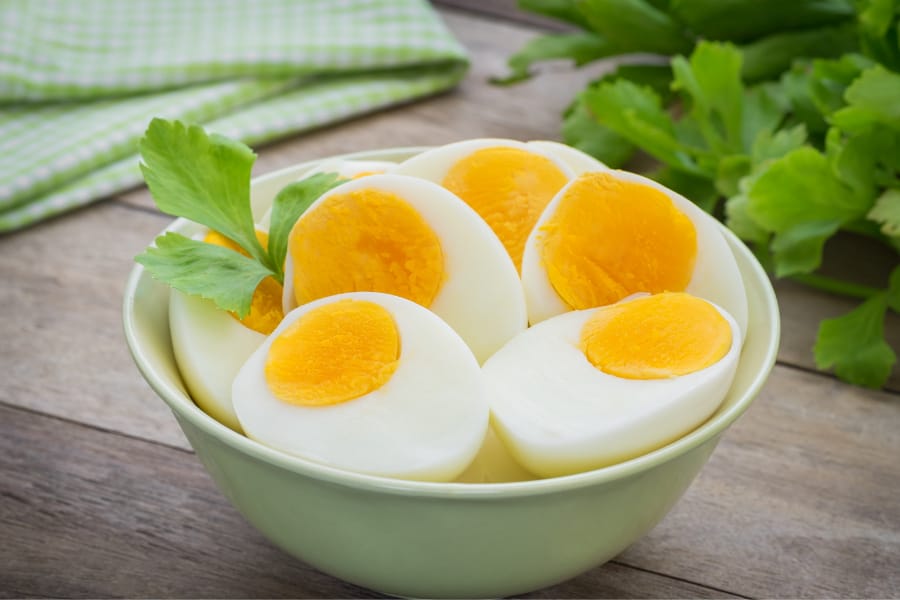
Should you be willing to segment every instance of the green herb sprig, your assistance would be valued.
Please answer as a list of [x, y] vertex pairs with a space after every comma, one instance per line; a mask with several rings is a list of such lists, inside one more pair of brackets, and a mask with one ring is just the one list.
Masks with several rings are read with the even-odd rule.
[[243, 317], [249, 313], [254, 293], [261, 280], [270, 276], [283, 284], [288, 235], [295, 221], [318, 197], [343, 181], [334, 173], [319, 173], [287, 185], [274, 197], [267, 248], [263, 248], [257, 237], [250, 202], [251, 171], [256, 156], [250, 148], [240, 142], [215, 134], [207, 134], [201, 126], [154, 118], [140, 142], [141, 167], [145, 180], [157, 206], [162, 212], [194, 221], [224, 235], [242, 248], [248, 256], [223, 247], [188, 238], [178, 233], [169, 232], [157, 237], [153, 246], [134, 258], [156, 279], [184, 293], [210, 299], [219, 307]]
[[819, 369], [833, 369], [842, 380], [872, 388], [884, 385], [897, 358], [884, 339], [886, 312], [900, 312], [900, 266], [895, 267], [882, 288], [871, 288], [821, 275], [824, 243], [840, 231], [864, 235], [900, 252], [900, 17], [900, 0], [529, 0], [520, 0], [520, 7], [574, 24], [580, 31], [538, 37], [509, 60], [511, 75], [499, 82], [508, 84], [532, 75], [529, 70], [539, 60], [569, 58], [579, 65], [600, 58], [637, 52], [669, 55], [669, 64], [631, 64], [622, 66], [579, 91], [565, 114], [562, 129], [564, 140], [613, 166], [621, 166], [639, 149], [658, 161], [650, 176], [678, 191], [718, 217], [753, 248], [760, 260], [778, 277], [790, 277], [811, 286], [865, 301], [847, 315], [822, 321], [813, 353]]

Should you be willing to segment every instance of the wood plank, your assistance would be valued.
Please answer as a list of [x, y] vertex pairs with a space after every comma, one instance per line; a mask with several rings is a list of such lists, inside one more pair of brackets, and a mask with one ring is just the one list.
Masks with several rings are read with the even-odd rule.
[[[0, 546], [0, 597], [240, 597], [355, 598], [381, 597], [375, 593], [332, 578], [274, 548], [241, 518], [214, 486], [193, 454], [112, 434], [0, 405], [0, 535], [5, 542]], [[620, 597], [724, 597], [720, 592], [674, 579], [612, 563], [562, 584], [528, 595], [533, 598]]]
[[106, 202], [50, 221], [36, 228], [0, 237], [0, 303], [8, 316], [0, 320], [0, 362], [5, 372], [0, 401], [109, 429], [181, 446], [188, 447], [168, 409], [142, 380], [128, 353], [121, 323], [121, 305], [126, 278], [133, 265], [133, 259], [170, 220], [167, 216], [149, 214]]
[[622, 562], [756, 597], [895, 597], [900, 589], [900, 463], [900, 395], [861, 390], [812, 374], [777, 366], [765, 390], [750, 409], [725, 436], [707, 466], [677, 506], [656, 529], [617, 559]]

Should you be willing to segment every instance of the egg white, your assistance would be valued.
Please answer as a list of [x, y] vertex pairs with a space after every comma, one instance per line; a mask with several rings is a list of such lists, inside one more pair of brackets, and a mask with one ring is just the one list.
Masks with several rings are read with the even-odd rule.
[[245, 361], [263, 342], [266, 336], [244, 326], [229, 313], [220, 309], [210, 300], [185, 294], [174, 289], [170, 290], [169, 312], [169, 326], [176, 363], [189, 393], [198, 406], [217, 421], [236, 431], [241, 431], [231, 400], [231, 389], [233, 378]]
[[536, 148], [546, 153], [555, 157], [567, 165], [573, 172], [575, 176], [579, 175], [585, 172], [607, 171], [610, 170], [605, 164], [592, 156], [571, 146], [554, 141], [544, 140], [527, 141], [527, 145], [531, 148]]
[[[650, 186], [666, 194], [677, 208], [691, 220], [696, 230], [697, 252], [692, 276], [685, 290], [679, 290], [708, 300], [724, 308], [736, 321], [742, 334], [746, 335], [748, 312], [746, 292], [736, 260], [726, 241], [716, 220], [687, 199], [653, 180], [631, 173], [619, 170], [609, 170], [610, 174], [621, 180]], [[535, 324], [571, 309], [555, 291], [549, 279], [541, 257], [543, 234], [541, 228], [553, 215], [573, 181], [564, 186], [544, 210], [526, 242], [522, 265], [521, 275], [527, 303], [529, 322]]]
[[[232, 397], [236, 413], [246, 434], [260, 443], [303, 458], [347, 470], [395, 478], [449, 482], [467, 467], [482, 445], [488, 426], [489, 413], [479, 365], [460, 337], [440, 318], [417, 304], [399, 297], [372, 292], [356, 292], [337, 295], [307, 303], [287, 315], [282, 323], [248, 359], [234, 380]], [[273, 340], [300, 317], [316, 307], [346, 298], [374, 302], [386, 308], [392, 315], [399, 331], [401, 351], [398, 367], [390, 379], [380, 388], [353, 400], [330, 406], [307, 407], [294, 405], [278, 400], [270, 391], [264, 377], [264, 364]]]
[[668, 379], [639, 380], [622, 378], [604, 373], [592, 365], [579, 348], [581, 329], [596, 309], [567, 312], [542, 322], [512, 340], [483, 366], [495, 430], [517, 461], [527, 469], [543, 477], [561, 476], [607, 466], [650, 452], [688, 433], [712, 415], [724, 399], [735, 373], [742, 341], [737, 322], [725, 311], [716, 306], [732, 330], [732, 344], [725, 356], [713, 365], [693, 373]]
[[[322, 195], [306, 212], [311, 212], [333, 195], [364, 189], [374, 189], [396, 194], [417, 211], [438, 237], [444, 257], [445, 278], [432, 303], [428, 308], [442, 318], [464, 339], [481, 363], [507, 341], [527, 327], [527, 321], [524, 294], [516, 269], [499, 239], [477, 213], [456, 196], [439, 185], [423, 179], [392, 174], [370, 176], [348, 182]], [[289, 250], [285, 266], [284, 307], [286, 313], [297, 306], [293, 283], [294, 264]]]
[[504, 147], [515, 148], [541, 156], [550, 160], [569, 178], [574, 177], [574, 173], [564, 160], [539, 144], [533, 144], [509, 139], [497, 138], [479, 138], [452, 143], [429, 149], [402, 162], [391, 172], [395, 174], [416, 176], [437, 183], [442, 183], [450, 169], [458, 162], [478, 150], [496, 147]]
[[[385, 161], [357, 160], [350, 160], [335, 159], [324, 161], [299, 177], [294, 181], [301, 181], [319, 173], [335, 173], [340, 177], [350, 180], [362, 173], [384, 173], [389, 172], [396, 167], [397, 163]], [[270, 227], [271, 217], [271, 205], [265, 212], [257, 225], [258, 229], [268, 232]]]

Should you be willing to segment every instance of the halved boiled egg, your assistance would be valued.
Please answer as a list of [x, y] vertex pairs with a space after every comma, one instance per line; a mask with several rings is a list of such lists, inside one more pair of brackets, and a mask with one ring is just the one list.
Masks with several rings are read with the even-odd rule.
[[573, 172], [577, 176], [585, 172], [602, 171], [610, 170], [605, 164], [594, 157], [580, 150], [569, 145], [553, 141], [545, 140], [534, 140], [526, 143], [531, 147], [539, 149], [555, 157], [567, 165]]
[[469, 345], [481, 362], [527, 326], [523, 289], [515, 269], [498, 238], [471, 208], [441, 186], [419, 178], [388, 174], [370, 176], [343, 184], [322, 195], [296, 222], [289, 236], [285, 273], [285, 311], [320, 298], [351, 291], [374, 291], [397, 295], [430, 309], [449, 323]]
[[[201, 409], [221, 423], [237, 431], [240, 427], [231, 404], [231, 384], [234, 376], [247, 358], [275, 328], [282, 319], [282, 286], [269, 276], [257, 286], [249, 314], [242, 319], [217, 307], [211, 300], [184, 294], [173, 288], [170, 293], [169, 322], [173, 348], [180, 373], [191, 396]], [[236, 243], [216, 232], [210, 231], [202, 240], [247, 255]], [[257, 231], [258, 240], [265, 247], [268, 237], [263, 231]]]
[[742, 340], [738, 325], [727, 312], [703, 299], [682, 293], [666, 293], [629, 299], [601, 308], [568, 312], [542, 322], [516, 337], [484, 364], [483, 371], [487, 384], [495, 430], [515, 458], [528, 470], [545, 477], [560, 476], [610, 465], [650, 452], [690, 432], [715, 412], [725, 396], [735, 373]]
[[522, 272], [530, 322], [534, 324], [565, 311], [586, 309], [614, 303], [634, 293], [685, 292], [708, 299], [727, 310], [745, 333], [747, 322], [747, 301], [743, 282], [735, 260], [715, 220], [686, 199], [657, 183], [637, 175], [620, 171], [585, 172], [563, 188], [545, 209], [526, 243]]
[[[314, 175], [322, 173], [334, 173], [343, 179], [352, 180], [376, 174], [381, 174], [391, 171], [398, 163], [383, 161], [335, 159], [324, 161], [299, 177], [296, 181], [301, 181]], [[269, 207], [260, 220], [258, 226], [268, 230], [271, 219], [271, 207]]]
[[489, 412], [478, 362], [459, 336], [435, 314], [407, 299], [380, 293], [356, 292], [319, 299], [295, 309], [250, 357], [234, 379], [232, 394], [235, 411], [246, 434], [263, 444], [316, 462], [363, 473], [408, 479], [449, 481], [461, 474], [482, 445], [488, 425]]
[[536, 145], [505, 139], [478, 139], [454, 143], [428, 150], [401, 163], [392, 172], [397, 174], [410, 175], [438, 183], [458, 196], [476, 211], [499, 237], [516, 267], [520, 268], [525, 241], [544, 208], [554, 196], [575, 174], [565, 163]]

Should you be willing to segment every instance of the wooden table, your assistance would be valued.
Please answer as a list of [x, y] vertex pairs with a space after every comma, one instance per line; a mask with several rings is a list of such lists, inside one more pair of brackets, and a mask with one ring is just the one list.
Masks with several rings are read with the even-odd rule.
[[[156, 211], [146, 189], [138, 189], [0, 240], [0, 374], [0, 597], [74, 597], [369, 597], [376, 595], [323, 574], [275, 549], [245, 522], [214, 487], [162, 401], [144, 383], [126, 350], [120, 323], [121, 292], [133, 258], [171, 219]], [[784, 332], [778, 363], [759, 399], [724, 437], [715, 455], [681, 501], [656, 529], [608, 564], [531, 597], [751, 597], [900, 597], [900, 370], [882, 392], [851, 387], [815, 370], [810, 350], [819, 319], [846, 311], [854, 304], [786, 282], [778, 282]], [[325, 155], [390, 146], [439, 144], [469, 137], [558, 138], [561, 111], [577, 89], [600, 72], [597, 67], [578, 72], [557, 65], [535, 80], [514, 88], [493, 88], [485, 78], [504, 72], [505, 58], [538, 31], [531, 26], [449, 8], [440, 9], [448, 24], [471, 52], [474, 66], [460, 88], [450, 93], [262, 148], [255, 174]], [[855, 241], [829, 250], [864, 280], [885, 266], [867, 253], [854, 264]], [[900, 321], [893, 317], [887, 325], [894, 348], [900, 348]]]

